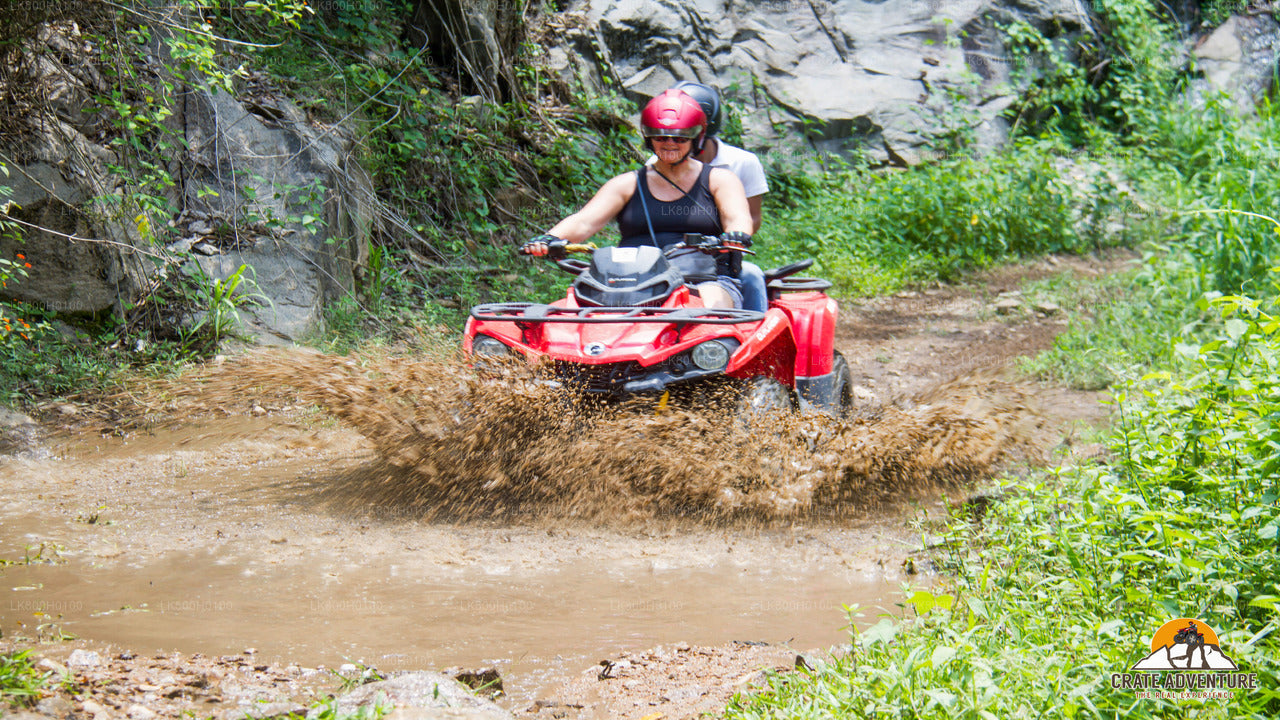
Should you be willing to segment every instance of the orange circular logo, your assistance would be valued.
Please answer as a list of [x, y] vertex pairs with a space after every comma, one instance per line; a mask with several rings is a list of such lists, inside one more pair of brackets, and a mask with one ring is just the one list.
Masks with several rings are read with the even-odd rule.
[[1182, 632], [1192, 627], [1202, 636], [1204, 645], [1220, 645], [1214, 630], [1206, 624], [1196, 619], [1184, 618], [1179, 618], [1170, 621], [1161, 626], [1154, 635], [1151, 642], [1151, 650], [1153, 651], [1176, 644], [1175, 638]]

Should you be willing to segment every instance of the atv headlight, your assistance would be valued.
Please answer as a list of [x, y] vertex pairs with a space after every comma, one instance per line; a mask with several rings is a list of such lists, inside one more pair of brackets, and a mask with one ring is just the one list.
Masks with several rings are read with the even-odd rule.
[[719, 370], [726, 367], [731, 353], [726, 345], [718, 341], [712, 340], [696, 346], [691, 353], [691, 358], [696, 366], [704, 370]]
[[513, 353], [511, 348], [497, 339], [484, 335], [477, 335], [472, 342], [472, 354], [479, 356], [502, 357], [510, 356]]

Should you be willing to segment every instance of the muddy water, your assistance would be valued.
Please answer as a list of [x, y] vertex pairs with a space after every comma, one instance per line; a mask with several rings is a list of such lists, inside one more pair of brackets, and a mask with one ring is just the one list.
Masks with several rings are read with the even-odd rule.
[[33, 636], [61, 631], [134, 649], [230, 654], [254, 646], [265, 659], [332, 667], [350, 660], [392, 669], [498, 664], [516, 704], [623, 651], [679, 642], [712, 646], [731, 641], [789, 642], [798, 649], [839, 645], [848, 638], [842, 604], [892, 610], [904, 553], [918, 542], [903, 521], [945, 488], [971, 482], [1027, 442], [1037, 423], [1026, 392], [997, 378], [970, 378], [940, 385], [908, 402], [861, 409], [855, 418], [779, 417], [746, 429], [715, 406], [608, 410], [575, 407], [563, 394], [518, 375], [478, 378], [456, 364], [385, 357], [337, 358], [301, 353], [263, 353], [156, 392], [166, 424], [101, 436], [83, 433], [65, 439], [51, 460], [0, 459], [0, 558], [37, 554], [37, 564], [10, 566], [0, 577], [0, 628]]
[[64, 443], [53, 460], [7, 460], [0, 464], [0, 558], [34, 560], [0, 569], [0, 627], [7, 633], [49, 637], [60, 631], [139, 652], [174, 651], [219, 655], [255, 648], [264, 660], [333, 667], [357, 661], [386, 670], [496, 665], [502, 670], [513, 705], [542, 695], [605, 658], [675, 642], [714, 645], [737, 640], [791, 643], [796, 649], [833, 646], [847, 641], [842, 604], [892, 607], [899, 556], [911, 539], [874, 524], [707, 528], [696, 523], [652, 520], [619, 527], [552, 521], [443, 523], [423, 521], [421, 512], [353, 499], [350, 489], [382, 467], [379, 454], [357, 434], [326, 422], [233, 417], [129, 434], [125, 439], [81, 436]]

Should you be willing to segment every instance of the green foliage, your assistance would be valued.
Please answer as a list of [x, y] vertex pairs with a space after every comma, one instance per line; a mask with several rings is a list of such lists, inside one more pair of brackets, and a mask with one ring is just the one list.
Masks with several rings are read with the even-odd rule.
[[763, 262], [782, 262], [805, 256], [818, 257], [824, 275], [832, 279], [842, 292], [869, 293], [890, 291], [903, 285], [956, 277], [959, 273], [1011, 257], [1089, 249], [1112, 241], [1102, 233], [1101, 222], [1114, 208], [1115, 194], [1079, 193], [1089, 199], [1082, 201], [1055, 164], [1050, 146], [1036, 142], [1024, 142], [986, 158], [952, 157], [905, 172], [882, 174], [856, 169], [798, 178], [776, 173], [770, 177], [778, 191], [769, 193]]
[[1217, 27], [1235, 14], [1246, 12], [1250, 4], [1247, 0], [1203, 0], [1200, 4], [1201, 25], [1208, 27]]
[[[1185, 347], [1190, 364], [1182, 373], [1155, 375], [1135, 384], [1117, 399], [1123, 419], [1110, 444], [1118, 459], [1115, 465], [1065, 469], [1038, 481], [1008, 479], [1000, 485], [1006, 499], [989, 510], [979, 525], [968, 513], [951, 516], [942, 542], [944, 566], [952, 573], [941, 592], [915, 590], [906, 595], [913, 617], [884, 617], [878, 625], [856, 634], [855, 653], [805, 677], [775, 680], [759, 697], [740, 700], [725, 714], [730, 718], [793, 717], [1001, 718], [1026, 716], [1103, 718], [1136, 717], [1270, 718], [1280, 711], [1280, 568], [1274, 563], [1280, 476], [1280, 321], [1246, 298], [1219, 296], [1201, 308], [1214, 317], [1215, 337]], [[1218, 631], [1222, 647], [1245, 672], [1258, 673], [1258, 691], [1237, 691], [1231, 700], [1135, 700], [1132, 691], [1112, 690], [1109, 678], [1144, 658], [1155, 630], [1174, 617], [1197, 617]]]
[[1146, 214], [1145, 234], [1162, 239], [1152, 243], [1140, 271], [1119, 281], [1112, 301], [1092, 305], [1088, 321], [1076, 324], [1058, 339], [1053, 350], [1028, 365], [1034, 372], [1088, 388], [1101, 388], [1128, 374], [1166, 366], [1175, 360], [1173, 339], [1202, 326], [1204, 318], [1198, 302], [1207, 293], [1276, 296], [1278, 279], [1270, 269], [1280, 265], [1280, 226], [1270, 216], [1280, 198], [1280, 169], [1274, 162], [1280, 122], [1268, 106], [1252, 121], [1237, 115], [1226, 100], [1216, 98], [1197, 108], [1172, 106], [1152, 124], [1149, 143], [1140, 154], [1125, 154], [1129, 176], [1140, 179], [1144, 206], [1132, 208]]
[[37, 670], [31, 659], [29, 650], [7, 653], [0, 653], [0, 707], [33, 707], [53, 675]]
[[[246, 277], [247, 266], [242, 264], [225, 279], [214, 279], [205, 277], [195, 285], [196, 301], [199, 312], [196, 321], [182, 330], [182, 343], [184, 348], [196, 349], [201, 347], [215, 349], [222, 340], [235, 334], [240, 320], [239, 310], [248, 305], [269, 304], [269, 299], [259, 291], [250, 271], [250, 277]], [[192, 264], [197, 273], [202, 273], [198, 264]]]
[[1028, 88], [1022, 98], [1006, 112], [1017, 131], [1034, 136], [1047, 131], [1061, 134], [1074, 144], [1084, 142], [1097, 128], [1142, 140], [1144, 129], [1174, 97], [1176, 67], [1175, 32], [1161, 16], [1163, 5], [1146, 0], [1100, 0], [1092, 4], [1099, 35], [1051, 38], [1026, 23], [1014, 22], [1005, 27], [1015, 84]]

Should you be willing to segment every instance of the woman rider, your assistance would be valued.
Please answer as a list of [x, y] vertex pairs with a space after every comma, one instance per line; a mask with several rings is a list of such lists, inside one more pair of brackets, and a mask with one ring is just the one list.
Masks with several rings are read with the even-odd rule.
[[[610, 179], [582, 209], [561, 221], [544, 234], [525, 243], [520, 250], [524, 254], [540, 256], [558, 252], [565, 244], [584, 242], [615, 217], [618, 221], [622, 247], [652, 245], [666, 249], [683, 241], [685, 232], [720, 236], [722, 241], [746, 247], [750, 245], [751, 215], [742, 184], [732, 172], [722, 168], [713, 168], [693, 158], [693, 148], [699, 144], [706, 129], [706, 117], [696, 100], [673, 88], [652, 99], [642, 111], [641, 126], [646, 146], [657, 156], [652, 165]], [[688, 248], [667, 253], [672, 264], [694, 283], [706, 307], [741, 307], [741, 292], [735, 263]]]

